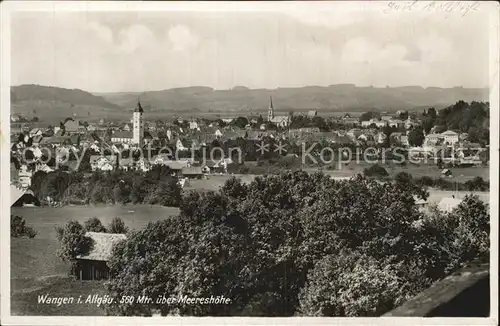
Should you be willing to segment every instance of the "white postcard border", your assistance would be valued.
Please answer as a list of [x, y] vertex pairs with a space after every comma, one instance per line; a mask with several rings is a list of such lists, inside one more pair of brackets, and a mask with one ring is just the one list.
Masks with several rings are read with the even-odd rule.
[[[201, 318], [193, 317], [80, 317], [38, 316], [34, 317], [10, 316], [10, 192], [9, 154], [10, 132], [10, 13], [15, 11], [131, 11], [170, 10], [195, 11], [273, 11], [285, 9], [299, 12], [305, 10], [321, 10], [329, 8], [329, 2], [201, 2], [194, 3], [182, 2], [150, 2], [96, 1], [91, 2], [79, 1], [56, 2], [52, 1], [6, 1], [1, 4], [1, 121], [0, 138], [1, 154], [0, 158], [1, 174], [1, 249], [0, 253], [1, 267], [1, 325], [79, 325], [83, 324], [100, 325], [162, 325], [166, 323], [181, 325], [318, 325], [326, 324], [337, 325], [394, 325], [398, 324], [415, 325], [498, 325], [498, 278], [498, 245], [499, 137], [499, 30], [499, 6], [497, 2], [481, 2], [481, 6], [489, 7], [490, 14], [490, 104], [491, 110], [490, 121], [490, 177], [491, 241], [490, 279], [491, 283], [491, 316], [487, 318], [417, 318], [395, 317], [360, 318], [312, 318], [308, 317], [280, 318], [265, 318], [233, 317], [221, 318], [205, 317]], [[387, 6], [388, 2], [372, 2], [350, 1], [341, 3], [344, 8], [361, 7], [366, 11], [383, 6]]]

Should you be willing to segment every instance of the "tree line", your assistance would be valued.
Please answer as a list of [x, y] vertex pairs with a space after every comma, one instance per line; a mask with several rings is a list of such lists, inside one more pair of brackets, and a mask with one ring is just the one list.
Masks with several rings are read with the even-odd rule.
[[168, 167], [158, 166], [145, 173], [137, 171], [124, 171], [120, 170], [109, 172], [96, 171], [87, 176], [80, 172], [65, 172], [58, 170], [47, 173], [39, 170], [33, 175], [31, 187], [36, 197], [45, 205], [49, 200], [61, 204], [125, 204], [130, 203], [134, 204], [143, 203], [177, 207], [180, 203], [182, 189], [176, 177], [172, 176], [172, 172]]

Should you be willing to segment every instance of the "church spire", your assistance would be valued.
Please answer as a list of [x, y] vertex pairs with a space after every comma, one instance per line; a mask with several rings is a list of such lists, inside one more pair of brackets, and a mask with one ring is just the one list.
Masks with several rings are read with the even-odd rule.
[[134, 112], [138, 112], [143, 113], [144, 111], [142, 107], [140, 102], [140, 98], [138, 96], [138, 100], [137, 105], [134, 111]]
[[275, 116], [274, 115], [274, 109], [272, 100], [272, 96], [270, 96], [270, 103], [268, 111], [268, 121], [272, 120]]

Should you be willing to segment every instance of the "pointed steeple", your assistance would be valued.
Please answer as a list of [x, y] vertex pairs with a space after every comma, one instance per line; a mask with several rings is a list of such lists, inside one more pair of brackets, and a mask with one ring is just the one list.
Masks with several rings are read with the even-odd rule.
[[138, 100], [137, 105], [134, 111], [134, 112], [138, 112], [143, 113], [144, 111], [141, 105], [139, 97], [138, 96]]
[[275, 117], [274, 114], [274, 109], [272, 100], [272, 96], [270, 96], [270, 103], [268, 111], [268, 121], [270, 121]]

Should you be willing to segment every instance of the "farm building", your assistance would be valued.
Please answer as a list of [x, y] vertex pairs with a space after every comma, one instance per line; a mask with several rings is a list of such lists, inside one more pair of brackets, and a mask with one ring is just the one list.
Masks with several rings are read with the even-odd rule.
[[126, 238], [127, 237], [123, 234], [103, 233], [97, 232], [87, 232], [86, 236], [90, 237], [93, 241], [93, 247], [88, 254], [77, 256], [77, 265], [75, 270], [75, 274], [79, 280], [100, 280], [109, 279], [109, 268], [107, 264], [111, 257], [113, 246]]
[[39, 206], [40, 204], [39, 200], [36, 198], [32, 190], [27, 190], [13, 185], [10, 186], [11, 192], [11, 207], [34, 206]]
[[451, 170], [447, 169], [443, 169], [445, 170], [442, 170], [441, 174], [445, 176], [449, 176], [448, 177], [452, 176], [452, 174]]
[[192, 179], [201, 179], [204, 174], [202, 167], [184, 167], [186, 168], [182, 168], [181, 173], [183, 176]]
[[441, 211], [446, 212], [450, 212], [454, 209], [459, 206], [462, 201], [461, 199], [458, 199], [454, 197], [448, 198], [450, 197], [445, 197], [438, 203], [438, 207]]

